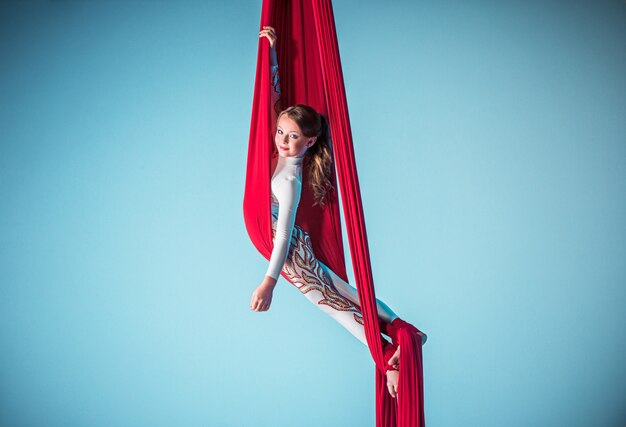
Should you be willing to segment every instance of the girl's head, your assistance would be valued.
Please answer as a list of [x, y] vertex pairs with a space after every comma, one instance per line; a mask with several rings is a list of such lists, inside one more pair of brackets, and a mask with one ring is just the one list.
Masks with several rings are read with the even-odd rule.
[[278, 116], [275, 137], [275, 143], [279, 156], [290, 157], [303, 157], [303, 167], [309, 179], [315, 201], [314, 205], [325, 206], [325, 199], [328, 192], [333, 189], [330, 179], [332, 170], [332, 155], [329, 130], [328, 124], [324, 116], [308, 105], [297, 104], [282, 111]]

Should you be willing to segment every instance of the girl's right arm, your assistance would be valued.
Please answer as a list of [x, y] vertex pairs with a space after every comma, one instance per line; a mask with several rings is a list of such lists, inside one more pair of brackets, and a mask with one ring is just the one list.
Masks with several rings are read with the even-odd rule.
[[302, 183], [297, 177], [293, 176], [282, 179], [276, 184], [277, 196], [279, 202], [278, 215], [275, 232], [273, 249], [270, 258], [266, 276], [277, 280], [284, 266], [288, 253], [295, 224], [295, 220], [301, 195], [301, 189]]

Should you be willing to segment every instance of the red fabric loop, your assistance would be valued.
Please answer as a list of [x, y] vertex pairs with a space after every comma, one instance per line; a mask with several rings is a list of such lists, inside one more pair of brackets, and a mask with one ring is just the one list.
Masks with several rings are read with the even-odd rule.
[[396, 351], [398, 346], [385, 340], [382, 341], [384, 341], [383, 348], [383, 358], [385, 363], [383, 369], [385, 373], [390, 370], [397, 370], [397, 369], [388, 363], [391, 358]]
[[384, 323], [387, 325], [385, 333], [392, 338], [394, 343], [397, 343], [397, 335], [399, 330], [403, 329], [410, 333], [421, 335], [421, 331], [411, 324], [405, 321], [398, 317], [398, 318], [394, 319], [391, 324]]

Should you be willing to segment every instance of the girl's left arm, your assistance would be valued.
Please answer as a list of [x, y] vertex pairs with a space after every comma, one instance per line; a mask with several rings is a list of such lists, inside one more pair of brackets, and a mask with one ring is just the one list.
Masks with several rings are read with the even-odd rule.
[[281, 101], [281, 95], [280, 82], [276, 49], [275, 45], [270, 48], [271, 72], [271, 99], [274, 117], [274, 122], [282, 110]]

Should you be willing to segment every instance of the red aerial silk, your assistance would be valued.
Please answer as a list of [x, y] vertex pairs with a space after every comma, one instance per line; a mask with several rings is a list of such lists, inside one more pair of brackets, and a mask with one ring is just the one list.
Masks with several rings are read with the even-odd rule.
[[[421, 332], [412, 325], [398, 318], [391, 324], [383, 323], [378, 317], [363, 210], [353, 149], [352, 137], [331, 0], [263, 0], [260, 30], [264, 26], [274, 26], [278, 35], [277, 47], [281, 90], [281, 102], [284, 107], [298, 103], [308, 104], [327, 117], [329, 122], [336, 170], [331, 178], [334, 188], [338, 178], [358, 294], [364, 321], [366, 340], [376, 366], [376, 427], [424, 427], [422, 347]], [[270, 181], [273, 166], [272, 151], [275, 115], [272, 111], [269, 43], [263, 37], [259, 41], [243, 206], [246, 228], [251, 240], [259, 252], [269, 261], [272, 252], [271, 203]], [[311, 236], [311, 241], [316, 257], [348, 283], [342, 238], [338, 194], [331, 191], [325, 208], [314, 206], [312, 193], [303, 175], [302, 193], [295, 222]], [[390, 396], [386, 385], [385, 362], [381, 341], [380, 327], [401, 349], [401, 357], [397, 400]]]

